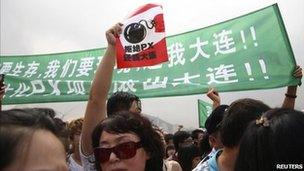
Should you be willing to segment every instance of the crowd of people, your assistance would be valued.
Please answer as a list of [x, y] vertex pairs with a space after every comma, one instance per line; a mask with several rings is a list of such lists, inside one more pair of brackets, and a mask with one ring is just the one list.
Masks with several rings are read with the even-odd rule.
[[[167, 133], [157, 126], [152, 124], [141, 112], [142, 108], [140, 99], [134, 94], [127, 92], [116, 92], [108, 98], [115, 62], [115, 52], [116, 38], [122, 31], [120, 22], [106, 32], [108, 47], [96, 72], [93, 80], [85, 113], [83, 118], [79, 118], [70, 122], [65, 122], [56, 117], [54, 110], [47, 108], [37, 108], [13, 109], [0, 111], [0, 170], [8, 171], [20, 170], [29, 171], [41, 170], [72, 171], [156, 171], [270, 171], [283, 168], [292, 169], [303, 169], [304, 159], [304, 133], [304, 112], [294, 110], [297, 90], [297, 86], [288, 86], [285, 98], [281, 107], [273, 109], [261, 101], [249, 98], [237, 99], [229, 105], [222, 104], [219, 93], [214, 89], [210, 89], [207, 95], [213, 102], [213, 111], [206, 120], [204, 129], [199, 128], [189, 132], [181, 129], [172, 134]], [[298, 66], [292, 76], [302, 79], [302, 68]], [[1, 87], [0, 94], [0, 99], [4, 96], [4, 91]]]

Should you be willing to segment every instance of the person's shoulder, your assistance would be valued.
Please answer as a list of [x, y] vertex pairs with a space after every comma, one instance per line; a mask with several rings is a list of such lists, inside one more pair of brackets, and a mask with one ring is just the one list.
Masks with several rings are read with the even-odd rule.
[[204, 158], [203, 159], [192, 171], [210, 171], [210, 162], [212, 162], [212, 160], [216, 160], [216, 156], [219, 150], [214, 150], [214, 149]]
[[222, 152], [223, 150], [221, 149], [219, 150], [217, 150], [208, 160], [203, 163], [206, 168], [206, 169], [202, 171], [216, 171], [220, 170], [218, 168], [217, 160], [219, 156]]
[[177, 168], [181, 166], [180, 165], [177, 161], [171, 160], [172, 161], [168, 161], [168, 164], [173, 167]]
[[172, 160], [168, 161], [170, 160], [165, 160], [165, 164], [167, 167], [168, 168], [167, 171], [182, 171], [182, 169], [180, 165], [177, 161]]

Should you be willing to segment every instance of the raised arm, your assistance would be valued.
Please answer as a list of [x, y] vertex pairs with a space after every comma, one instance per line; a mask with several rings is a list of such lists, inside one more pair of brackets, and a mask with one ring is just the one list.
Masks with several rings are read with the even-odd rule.
[[[283, 100], [282, 108], [287, 108], [294, 109], [295, 101], [295, 100], [297, 96], [297, 85], [293, 86], [289, 86], [287, 87], [287, 91], [285, 95], [284, 102]], [[297, 66], [296, 69], [293, 74], [294, 77], [300, 79], [302, 78], [302, 68], [299, 66]]]
[[113, 70], [115, 63], [116, 49], [115, 51], [116, 38], [121, 32], [121, 24], [117, 24], [106, 32], [106, 36], [108, 44], [108, 46], [104, 55], [95, 74], [92, 84], [89, 98], [87, 103], [82, 131], [81, 146], [83, 154], [88, 155], [92, 154], [93, 150], [91, 138], [91, 135], [96, 125], [106, 117], [106, 102], [111, 84], [112, 80]]
[[213, 101], [213, 109], [214, 109], [220, 105], [221, 104], [221, 100], [219, 95], [217, 91], [213, 88], [210, 88], [206, 95]]

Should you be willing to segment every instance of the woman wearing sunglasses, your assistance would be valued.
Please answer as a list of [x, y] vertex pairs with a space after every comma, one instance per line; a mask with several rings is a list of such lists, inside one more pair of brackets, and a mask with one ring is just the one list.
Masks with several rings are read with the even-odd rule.
[[103, 171], [118, 171], [122, 170], [127, 171], [162, 171], [164, 154], [164, 148], [159, 135], [153, 128], [149, 120], [141, 115], [127, 111], [124, 111], [103, 120], [95, 129], [92, 136], [92, 140], [94, 151], [96, 170]]

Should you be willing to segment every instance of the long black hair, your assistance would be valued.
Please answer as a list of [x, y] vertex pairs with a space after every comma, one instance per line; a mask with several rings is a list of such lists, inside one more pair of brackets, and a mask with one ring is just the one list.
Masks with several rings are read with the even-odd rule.
[[256, 121], [251, 122], [244, 135], [241, 141], [239, 155], [236, 162], [235, 171], [270, 171], [279, 169], [281, 163], [286, 165], [293, 164], [297, 167], [301, 164], [303, 170], [304, 152], [304, 136], [303, 132], [304, 128], [304, 113], [302, 112], [291, 109], [284, 109], [278, 108], [266, 112], [261, 118]]
[[183, 170], [184, 171], [191, 171], [193, 169], [192, 166], [192, 162], [195, 157], [201, 157], [202, 155], [201, 151], [200, 150], [196, 145], [192, 144], [187, 146], [181, 147], [179, 148], [178, 153], [178, 161], [181, 166]]

